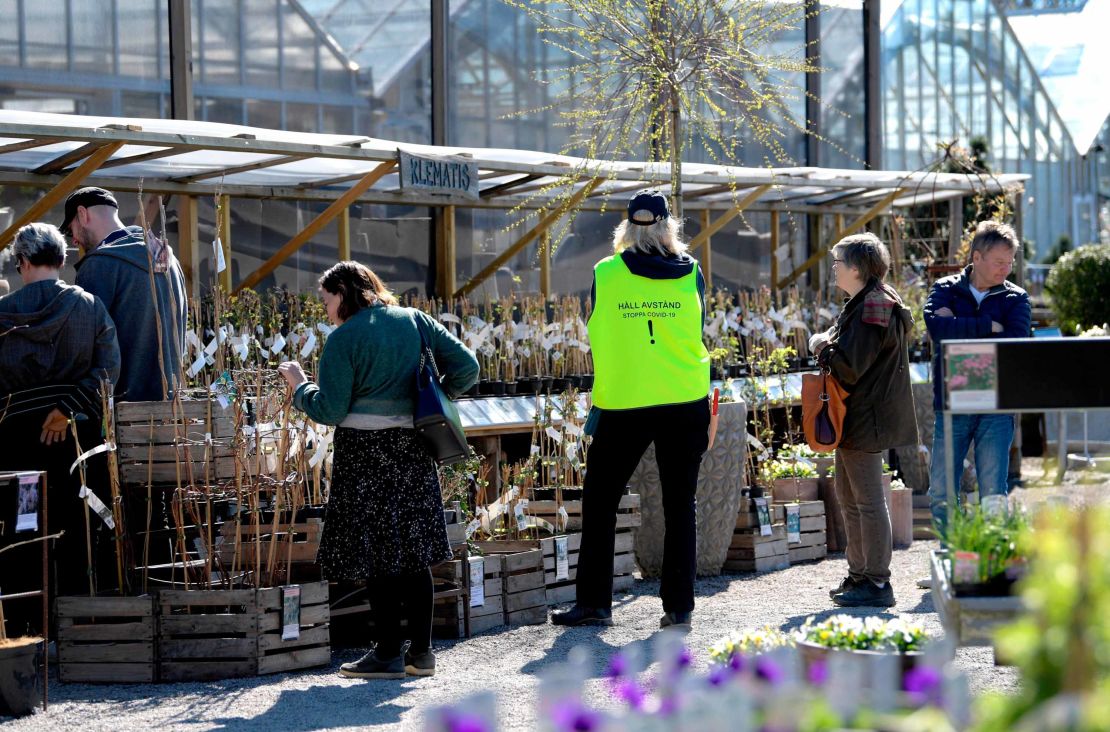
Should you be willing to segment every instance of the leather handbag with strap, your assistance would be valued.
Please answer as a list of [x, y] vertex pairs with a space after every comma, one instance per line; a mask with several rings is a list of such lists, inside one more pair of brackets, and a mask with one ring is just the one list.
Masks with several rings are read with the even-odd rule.
[[843, 437], [843, 425], [846, 412], [846, 400], [848, 393], [826, 367], [817, 374], [802, 374], [802, 407], [803, 429], [806, 440], [810, 448], [817, 452], [831, 452], [837, 447]]
[[415, 429], [424, 441], [429, 452], [438, 465], [448, 465], [463, 461], [468, 457], [469, 451], [458, 410], [441, 386], [441, 378], [436, 365], [429, 337], [420, 316], [414, 313], [414, 319], [421, 338], [421, 354], [416, 373], [417, 393], [413, 419]]

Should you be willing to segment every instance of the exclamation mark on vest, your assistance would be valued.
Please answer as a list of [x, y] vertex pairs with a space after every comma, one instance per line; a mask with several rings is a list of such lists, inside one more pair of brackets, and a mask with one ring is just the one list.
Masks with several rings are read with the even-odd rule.
[[649, 320], [647, 322], [649, 330], [649, 334], [651, 338], [650, 343], [655, 344], [652, 322], [653, 321]]

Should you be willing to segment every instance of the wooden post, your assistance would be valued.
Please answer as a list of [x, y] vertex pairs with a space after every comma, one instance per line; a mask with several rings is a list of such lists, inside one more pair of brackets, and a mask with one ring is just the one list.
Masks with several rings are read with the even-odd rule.
[[550, 275], [551, 255], [550, 246], [551, 248], [550, 232], [546, 230], [542, 233], [541, 240], [540, 263], [540, 290], [545, 300], [550, 297], [551, 291], [551, 280]]
[[39, 219], [52, 208], [63, 200], [83, 182], [86, 177], [94, 171], [125, 144], [122, 142], [112, 142], [101, 147], [90, 155], [76, 168], [60, 181], [41, 198], [35, 202], [0, 235], [0, 252], [13, 240], [16, 232], [23, 226]]
[[260, 267], [244, 279], [235, 291], [252, 288], [273, 271], [345, 209], [378, 181], [396, 167], [396, 161], [386, 161], [379, 164], [329, 206]]
[[346, 206], [340, 214], [338, 220], [338, 257], [339, 261], [349, 261], [351, 257], [350, 228], [350, 208]]
[[198, 220], [196, 199], [191, 196], [178, 196], [178, 256], [186, 282], [186, 290], [191, 297], [196, 297], [199, 289], [199, 278], [198, 274], [199, 262]]
[[[711, 237], [707, 237], [705, 241], [704, 250], [701, 263], [706, 282], [707, 291], [711, 290], [712, 286], [712, 265], [711, 242]], [[710, 225], [710, 214], [709, 210], [702, 210], [700, 213], [700, 224], [701, 231], [706, 231]]]
[[457, 278], [456, 269], [457, 263], [455, 206], [451, 205], [439, 209], [436, 249], [437, 267], [437, 281], [436, 294], [445, 297], [450, 297], [457, 287]]
[[770, 284], [772, 291], [777, 290], [778, 286], [779, 265], [778, 250], [780, 246], [780, 214], [778, 210], [772, 210], [770, 213], [770, 248], [771, 252], [770, 271]]
[[[231, 232], [230, 196], [225, 194], [219, 197], [219, 213], [218, 228], [225, 266], [224, 270], [219, 273], [219, 282], [224, 291], [230, 293], [232, 286]], [[218, 261], [212, 263], [215, 269], [218, 265]]]
[[957, 253], [961, 245], [964, 226], [963, 215], [963, 196], [949, 200], [949, 235], [947, 255], [945, 259], [948, 262], [954, 262]]
[[900, 286], [902, 281], [902, 263], [901, 240], [900, 224], [897, 216], [892, 215], [890, 218], [891, 230], [891, 256], [892, 280], [896, 286]]

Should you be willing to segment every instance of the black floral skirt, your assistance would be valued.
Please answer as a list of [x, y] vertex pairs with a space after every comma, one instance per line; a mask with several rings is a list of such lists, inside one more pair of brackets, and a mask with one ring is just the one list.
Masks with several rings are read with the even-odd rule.
[[434, 564], [451, 559], [452, 555], [446, 532], [439, 479], [434, 463], [415, 430], [400, 428], [365, 430], [339, 427], [335, 434], [332, 480], [318, 560], [329, 579], [358, 579], [401, 575], [419, 572]]

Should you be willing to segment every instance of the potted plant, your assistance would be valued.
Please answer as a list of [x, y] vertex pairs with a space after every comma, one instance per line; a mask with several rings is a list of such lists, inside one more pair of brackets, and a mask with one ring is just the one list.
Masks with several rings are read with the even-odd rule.
[[729, 664], [735, 656], [756, 656], [764, 654], [779, 648], [794, 646], [794, 637], [768, 626], [758, 629], [747, 629], [743, 631], [733, 631], [710, 647], [709, 652], [711, 661], [718, 664]]
[[762, 468], [762, 483], [771, 486], [774, 501], [779, 502], [818, 500], [818, 475], [814, 467], [805, 461], [794, 459], [768, 461]]
[[1012, 594], [1014, 583], [1024, 575], [1026, 560], [1025, 538], [1028, 534], [1029, 520], [1025, 513], [1019, 510], [993, 510], [988, 506], [971, 506], [951, 512], [945, 534], [947, 570], [955, 596], [1006, 596]]
[[863, 655], [894, 654], [899, 657], [903, 674], [914, 667], [922, 657], [922, 652], [928, 638], [922, 625], [909, 622], [901, 618], [886, 620], [875, 616], [863, 618], [839, 613], [818, 624], [811, 616], [795, 635], [794, 641], [807, 668], [817, 664], [827, 663], [832, 653], [847, 653]]

